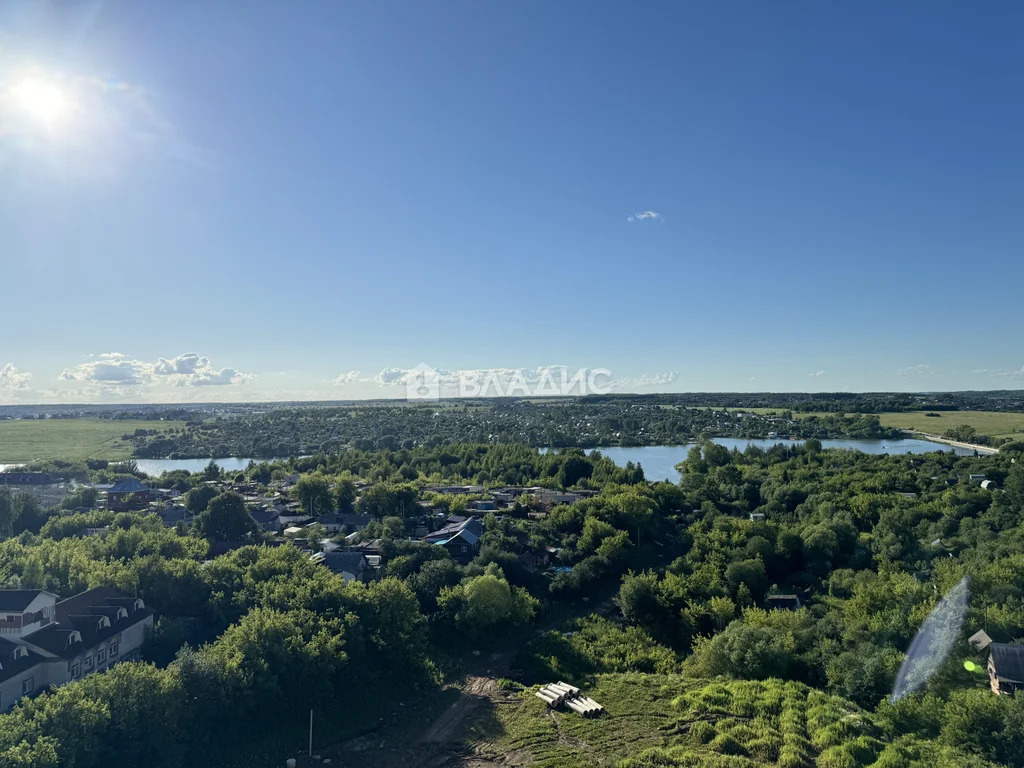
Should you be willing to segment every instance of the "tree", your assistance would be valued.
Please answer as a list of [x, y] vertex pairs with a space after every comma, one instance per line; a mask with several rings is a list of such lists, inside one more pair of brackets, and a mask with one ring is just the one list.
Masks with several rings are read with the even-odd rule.
[[336, 489], [336, 494], [338, 510], [343, 513], [348, 513], [352, 512], [357, 493], [356, 485], [350, 477], [343, 477], [338, 481]]
[[645, 573], [638, 575], [630, 573], [623, 577], [617, 600], [618, 605], [625, 620], [630, 623], [648, 627], [655, 625], [661, 618], [665, 608], [658, 587], [658, 580], [655, 573]]
[[193, 530], [196, 536], [217, 541], [231, 541], [256, 540], [259, 535], [259, 526], [247, 510], [241, 496], [233, 492], [227, 492], [217, 496], [210, 501], [206, 509], [197, 516], [193, 524]]
[[752, 627], [738, 620], [729, 624], [724, 631], [710, 639], [702, 638], [697, 640], [690, 662], [701, 674], [711, 677], [721, 675], [745, 679], [786, 678], [794, 661], [792, 636], [769, 627]]
[[511, 587], [498, 567], [492, 563], [482, 575], [470, 579], [455, 587], [442, 589], [438, 602], [439, 610], [448, 615], [455, 625], [477, 640], [500, 625], [517, 626], [532, 620], [539, 603], [523, 589]]
[[294, 495], [299, 500], [307, 514], [317, 516], [330, 513], [333, 509], [334, 499], [329, 481], [321, 474], [309, 474], [302, 476], [293, 488]]
[[201, 475], [203, 481], [219, 480], [223, 474], [221, 468], [216, 464], [215, 460], [211, 458], [209, 462], [202, 472]]
[[759, 559], [748, 559], [731, 563], [726, 569], [725, 574], [726, 579], [735, 591], [741, 584], [745, 584], [756, 599], [762, 598], [768, 586], [764, 563]]
[[568, 488], [575, 485], [582, 479], [588, 478], [592, 475], [593, 469], [593, 465], [583, 457], [575, 455], [569, 455], [565, 459], [556, 477], [560, 486]]
[[736, 607], [732, 600], [727, 597], [716, 596], [711, 598], [708, 605], [711, 614], [717, 629], [721, 630], [732, 620], [735, 614]]
[[206, 509], [210, 501], [218, 495], [218, 491], [212, 486], [206, 485], [201, 485], [187, 492], [186, 499], [186, 506], [189, 511], [197, 515]]

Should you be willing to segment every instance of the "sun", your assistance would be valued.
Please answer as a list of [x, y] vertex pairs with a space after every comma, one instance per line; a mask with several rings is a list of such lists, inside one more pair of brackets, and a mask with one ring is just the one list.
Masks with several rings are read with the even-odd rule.
[[58, 86], [49, 81], [37, 76], [26, 76], [16, 83], [10, 92], [16, 104], [26, 113], [41, 122], [50, 125], [61, 120], [68, 111], [70, 104], [68, 97]]

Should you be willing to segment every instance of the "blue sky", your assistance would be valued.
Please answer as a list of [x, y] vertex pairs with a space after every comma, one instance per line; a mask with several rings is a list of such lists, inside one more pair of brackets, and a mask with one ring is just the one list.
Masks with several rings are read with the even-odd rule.
[[914, 390], [1022, 388], [1024, 197], [1024, 51], [1020, 3], [715, 3], [387, 2], [355, 3], [195, 2], [3, 3], [0, 9], [0, 402], [231, 400], [397, 396], [401, 372], [422, 362], [452, 371], [565, 366], [609, 369], [621, 391]]

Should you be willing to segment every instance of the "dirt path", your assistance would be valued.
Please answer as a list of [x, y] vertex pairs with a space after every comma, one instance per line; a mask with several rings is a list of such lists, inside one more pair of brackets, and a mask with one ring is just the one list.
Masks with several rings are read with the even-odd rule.
[[[468, 738], [473, 726], [485, 716], [489, 710], [502, 702], [502, 694], [498, 687], [498, 678], [507, 677], [517, 648], [479, 658], [471, 663], [469, 673], [458, 687], [459, 695], [456, 701], [443, 712], [419, 735], [398, 731], [401, 735], [390, 742], [376, 732], [323, 749], [321, 755], [332, 759], [332, 768], [388, 768], [392, 766], [403, 768], [501, 768], [528, 762], [529, 756], [488, 754], [487, 744], [473, 747]], [[541, 623], [536, 629], [538, 633], [566, 623], [576, 618], [607, 609], [616, 591], [612, 590], [594, 601], [580, 601], [569, 612]], [[298, 766], [320, 765], [299, 759]]]
[[947, 438], [916, 430], [909, 430], [914, 437], [925, 439], [932, 442], [936, 442], [966, 449], [972, 449], [983, 455], [991, 455], [999, 453], [998, 448], [963, 442], [958, 441]]
[[497, 679], [493, 677], [469, 677], [461, 688], [461, 697], [434, 722], [417, 740], [421, 743], [451, 743], [456, 741], [479, 711], [490, 701], [494, 699], [497, 693]]

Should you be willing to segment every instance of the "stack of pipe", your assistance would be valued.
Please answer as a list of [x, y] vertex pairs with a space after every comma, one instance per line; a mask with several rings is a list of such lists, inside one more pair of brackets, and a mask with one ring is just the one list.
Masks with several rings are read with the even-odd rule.
[[556, 708], [563, 703], [571, 709], [587, 717], [601, 714], [605, 709], [592, 699], [581, 695], [579, 688], [563, 681], [547, 684], [535, 692], [536, 696], [545, 702], [549, 708]]
[[592, 717], [597, 716], [604, 712], [604, 708], [594, 700], [588, 697], [581, 696], [579, 697], [567, 699], [564, 703], [572, 710], [586, 717]]

